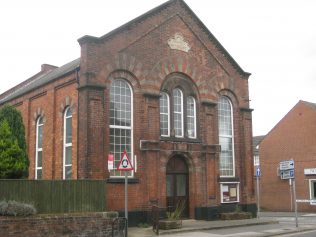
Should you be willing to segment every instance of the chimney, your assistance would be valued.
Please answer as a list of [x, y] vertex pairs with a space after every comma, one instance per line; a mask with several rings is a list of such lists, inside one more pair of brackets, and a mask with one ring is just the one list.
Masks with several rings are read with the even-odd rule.
[[48, 64], [42, 64], [41, 67], [41, 72], [48, 72], [57, 68], [58, 68], [58, 67]]

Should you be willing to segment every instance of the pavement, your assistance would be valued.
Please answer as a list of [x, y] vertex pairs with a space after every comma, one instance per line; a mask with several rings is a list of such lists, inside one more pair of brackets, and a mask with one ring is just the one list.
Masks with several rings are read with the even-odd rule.
[[[217, 229], [228, 228], [241, 227], [245, 226], [262, 225], [277, 224], [279, 223], [275, 217], [288, 216], [292, 214], [288, 213], [273, 213], [262, 213], [262, 216], [265, 216], [265, 218], [258, 218], [239, 220], [220, 220], [212, 221], [198, 220], [190, 219], [182, 221], [182, 227], [178, 229], [166, 230], [159, 230], [159, 235], [168, 235], [187, 232], [192, 232], [196, 231]], [[145, 228], [133, 227], [128, 228], [128, 237], [149, 237], [156, 236], [151, 227]], [[286, 230], [282, 229], [281, 228], [279, 232], [275, 232], [264, 236], [276, 236], [280, 235], [305, 231], [316, 229], [316, 225], [315, 228], [307, 228], [305, 227], [293, 228]]]

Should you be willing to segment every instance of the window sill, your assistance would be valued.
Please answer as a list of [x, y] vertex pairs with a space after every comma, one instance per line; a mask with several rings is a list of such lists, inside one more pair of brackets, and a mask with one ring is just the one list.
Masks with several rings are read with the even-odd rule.
[[[117, 184], [125, 184], [125, 178], [121, 178], [122, 177], [118, 178], [110, 178], [106, 179], [106, 183]], [[139, 183], [139, 179], [137, 178], [128, 178], [128, 184], [134, 184]]]

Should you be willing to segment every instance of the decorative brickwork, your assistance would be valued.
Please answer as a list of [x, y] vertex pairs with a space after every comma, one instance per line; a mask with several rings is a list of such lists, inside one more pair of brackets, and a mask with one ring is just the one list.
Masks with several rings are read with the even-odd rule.
[[[166, 169], [169, 160], [178, 157], [184, 160], [188, 168], [186, 187], [182, 189], [188, 200], [188, 217], [195, 218], [197, 208], [204, 208], [225, 206], [221, 199], [220, 182], [234, 182], [239, 184], [239, 202], [246, 205], [254, 203], [254, 196], [252, 174], [252, 133], [251, 111], [249, 107], [248, 78], [250, 74], [243, 71], [228, 53], [182, 0], [171, 0], [121, 27], [101, 37], [84, 36], [78, 40], [81, 48], [80, 66], [76, 60], [58, 69], [58, 77], [49, 79], [39, 87], [30, 90], [10, 100], [22, 113], [26, 128], [30, 161], [30, 178], [34, 179], [35, 128], [32, 124], [34, 120], [33, 115], [42, 114], [40, 107], [45, 113], [45, 123], [43, 127], [43, 178], [48, 179], [62, 179], [63, 114], [65, 107], [70, 106], [74, 112], [72, 119], [72, 157], [73, 177], [80, 179], [99, 179], [108, 180], [106, 197], [109, 209], [121, 211], [124, 209], [124, 187], [122, 178], [112, 177], [107, 169], [107, 159], [110, 149], [110, 91], [113, 80], [122, 79], [131, 87], [133, 104], [132, 109], [133, 124], [131, 124], [133, 135], [132, 160], [137, 160], [137, 171], [129, 183], [129, 211], [134, 212], [148, 211], [153, 203], [162, 208], [167, 208], [167, 191], [168, 185]], [[160, 93], [164, 91], [171, 97], [174, 88], [180, 89], [183, 93], [183, 128], [187, 127], [187, 106], [186, 99], [191, 96], [195, 100], [196, 138], [189, 137], [187, 130], [183, 132], [184, 136], [175, 136], [174, 123], [169, 136], [160, 136]], [[225, 178], [219, 177], [219, 162], [220, 154], [217, 103], [221, 95], [227, 96], [232, 103], [234, 139], [235, 177]], [[173, 118], [174, 114], [170, 110], [170, 123], [174, 122]], [[169, 47], [170, 39], [175, 39]], [[60, 74], [63, 68], [65, 74]]]

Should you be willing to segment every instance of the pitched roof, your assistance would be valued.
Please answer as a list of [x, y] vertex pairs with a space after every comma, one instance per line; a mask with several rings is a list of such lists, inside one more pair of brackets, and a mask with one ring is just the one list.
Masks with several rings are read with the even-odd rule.
[[238, 72], [240, 74], [247, 77], [251, 75], [251, 73], [245, 72], [233, 58], [228, 52], [220, 43], [204, 24], [198, 17], [191, 9], [183, 0], [170, 0], [166, 2], [147, 12], [134, 19], [119, 27], [100, 37], [86, 35], [78, 39], [79, 45], [87, 41], [97, 42], [108, 39], [112, 37], [116, 34], [127, 29], [153, 15], [166, 8], [170, 5], [174, 3], [179, 2], [193, 17], [196, 22], [202, 29], [202, 30], [206, 32], [208, 36], [210, 41], [211, 41], [215, 44], [217, 48], [223, 55], [232, 65]]
[[314, 103], [309, 102], [301, 100], [299, 102], [303, 103], [304, 104], [305, 104], [311, 108], [316, 110], [316, 104]]
[[[133, 26], [135, 24], [142, 21], [151, 16], [166, 8], [172, 4], [179, 2], [193, 17], [196, 22], [207, 34], [209, 38], [223, 54], [223, 55], [241, 75], [248, 77], [250, 73], [244, 71], [226, 50], [219, 42], [203, 23], [183, 0], [170, 0], [166, 2], [132, 20], [121, 26], [100, 37], [89, 36], [87, 35], [82, 37], [77, 41], [80, 43], [87, 41], [95, 41], [106, 40], [118, 33]], [[41, 74], [25, 81], [18, 85], [16, 90], [12, 87], [12, 92], [8, 91], [0, 95], [0, 105], [22, 95], [30, 91], [54, 80], [62, 76], [79, 68], [80, 66], [80, 58], [79, 58], [47, 73]]]
[[23, 85], [23, 81], [21, 84], [21, 87], [17, 87], [17, 89], [12, 91], [13, 92], [6, 94], [2, 99], [0, 94], [0, 104], [2, 104], [33, 90], [50, 82], [79, 68], [80, 64], [80, 58], [75, 60], [74, 60], [58, 68], [52, 70], [47, 73], [38, 75], [27, 83]]
[[253, 155], [259, 154], [258, 153], [258, 149], [257, 147], [265, 137], [265, 135], [260, 135], [262, 136], [254, 136], [253, 139]]

